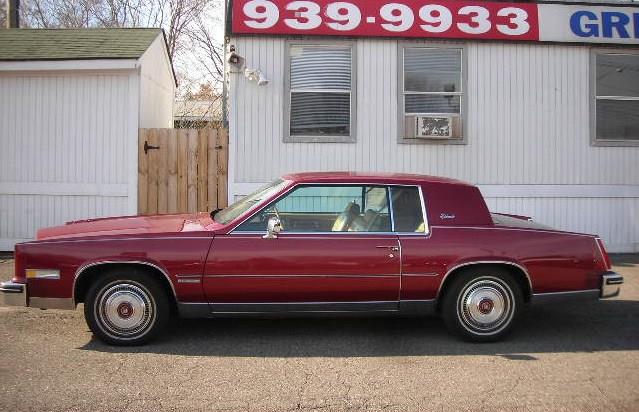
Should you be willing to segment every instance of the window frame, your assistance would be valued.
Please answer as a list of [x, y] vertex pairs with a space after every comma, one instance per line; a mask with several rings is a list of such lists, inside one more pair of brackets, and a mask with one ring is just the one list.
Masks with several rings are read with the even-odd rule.
[[[409, 144], [464, 145], [468, 144], [467, 122], [468, 104], [468, 89], [467, 84], [468, 74], [467, 43], [447, 43], [439, 42], [427, 43], [399, 42], [398, 47], [397, 63], [398, 81], [397, 89], [398, 131], [397, 142], [401, 144]], [[405, 137], [405, 118], [406, 116], [404, 103], [406, 94], [404, 79], [405, 75], [404, 70], [404, 58], [406, 49], [417, 49], [415, 48], [434, 49], [457, 49], [461, 51], [461, 91], [452, 93], [460, 96], [460, 117], [462, 124], [462, 139], [443, 139], [409, 138]], [[426, 92], [422, 94], [452, 94], [443, 92]]]
[[[356, 143], [357, 139], [357, 75], [356, 42], [351, 40], [331, 40], [287, 40], [285, 44], [284, 63], [284, 125], [283, 143]], [[291, 103], [292, 97], [291, 82], [290, 51], [293, 46], [321, 47], [348, 46], [351, 50], [351, 74], [349, 126], [349, 136], [328, 135], [324, 136], [314, 136], [310, 135], [294, 136], [291, 135]], [[321, 89], [315, 91], [322, 93]]]
[[[597, 134], [597, 102], [598, 98], [597, 93], [597, 72], [596, 57], [603, 54], [612, 55], [635, 55], [639, 56], [639, 49], [603, 48], [590, 48], [589, 76], [590, 84], [590, 138], [591, 146], [608, 147], [634, 147], [639, 146], [639, 139], [634, 141], [618, 139], [617, 140], [607, 139], [598, 139]], [[639, 97], [615, 96], [603, 96], [604, 100], [621, 101], [625, 100], [634, 101], [639, 101]]]
[[[367, 236], [374, 235], [419, 236], [424, 237], [429, 237], [431, 233], [427, 215], [425, 199], [422, 186], [418, 184], [388, 184], [376, 182], [354, 182], [332, 183], [315, 183], [301, 182], [290, 186], [289, 188], [271, 200], [267, 200], [255, 208], [250, 215], [243, 219], [237, 224], [233, 228], [228, 235], [264, 235], [266, 228], [262, 231], [241, 231], [237, 230], [241, 225], [253, 218], [267, 208], [276, 203], [300, 187], [317, 186], [370, 186], [383, 187], [386, 189], [390, 220], [391, 220], [391, 231], [372, 231], [368, 232], [362, 231], [350, 231], [306, 232], [281, 231], [281, 234], [290, 235], [303, 235], [307, 236], [320, 235], [333, 235], [344, 236], [363, 235]], [[395, 225], [393, 208], [394, 207], [391, 195], [391, 187], [410, 187], [417, 188], [420, 197], [421, 211], [425, 228], [424, 232], [399, 232], [395, 231]]]

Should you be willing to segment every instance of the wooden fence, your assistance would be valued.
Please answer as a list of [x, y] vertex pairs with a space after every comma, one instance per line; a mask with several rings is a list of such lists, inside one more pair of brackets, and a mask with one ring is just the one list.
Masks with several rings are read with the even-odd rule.
[[145, 214], [181, 213], [207, 211], [225, 207], [227, 203], [228, 141], [228, 135], [226, 129], [140, 129], [138, 151], [138, 213]]

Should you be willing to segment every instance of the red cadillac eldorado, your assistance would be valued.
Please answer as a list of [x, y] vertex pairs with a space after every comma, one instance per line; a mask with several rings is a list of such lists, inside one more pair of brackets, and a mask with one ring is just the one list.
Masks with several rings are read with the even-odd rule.
[[286, 175], [224, 209], [209, 214], [141, 216], [85, 220], [40, 230], [36, 240], [15, 246], [15, 277], [0, 285], [5, 304], [48, 309], [72, 309], [83, 302], [86, 320], [94, 335], [110, 344], [127, 345], [146, 343], [164, 329], [172, 314], [184, 317], [209, 317], [250, 315], [374, 313], [406, 315], [441, 314], [451, 332], [473, 341], [494, 341], [508, 334], [525, 304], [571, 298], [606, 298], [616, 296], [624, 279], [613, 271], [602, 241], [597, 236], [556, 230], [533, 222], [529, 217], [490, 213], [477, 186], [445, 178], [400, 174], [381, 175], [345, 173], [307, 173]]

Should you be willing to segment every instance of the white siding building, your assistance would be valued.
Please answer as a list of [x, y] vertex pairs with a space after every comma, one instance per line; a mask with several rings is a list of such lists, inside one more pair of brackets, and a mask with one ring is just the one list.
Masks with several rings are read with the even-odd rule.
[[42, 30], [11, 29], [0, 32], [0, 250], [12, 250], [15, 243], [33, 239], [37, 229], [79, 219], [137, 213], [137, 183], [138, 129], [142, 127], [171, 127], [175, 81], [163, 34], [160, 29], [118, 29]]
[[[453, 31], [426, 39], [410, 30], [400, 35], [384, 27], [369, 28], [376, 22], [395, 19], [398, 26], [422, 18], [422, 32], [446, 24], [428, 26], [428, 15], [407, 6], [392, 14], [383, 1], [351, 1], [360, 11], [323, 9], [316, 14], [325, 22], [315, 28], [296, 29], [296, 21], [308, 25], [314, 18], [301, 19], [300, 11], [292, 15], [290, 1], [233, 1], [228, 6], [230, 62], [227, 66], [228, 116], [230, 133], [229, 196], [231, 201], [286, 172], [339, 170], [420, 173], [456, 178], [478, 184], [492, 211], [525, 215], [560, 229], [600, 234], [611, 252], [639, 252], [639, 7], [523, 4], [530, 30], [520, 38], [508, 38], [495, 18], [490, 32], [472, 37], [463, 25], [463, 11], [449, 1], [438, 2], [451, 11]], [[500, 3], [476, 2], [493, 17], [500, 9]], [[268, 83], [260, 86], [245, 70], [259, 70]], [[344, 20], [339, 33], [330, 31], [340, 15]]]

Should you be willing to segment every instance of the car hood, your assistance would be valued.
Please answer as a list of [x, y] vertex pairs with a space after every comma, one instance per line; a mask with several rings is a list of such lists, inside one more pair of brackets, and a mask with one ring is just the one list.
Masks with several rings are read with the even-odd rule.
[[125, 235], [199, 231], [205, 231], [213, 222], [207, 212], [197, 214], [182, 214], [147, 216], [130, 216], [82, 220], [69, 222], [64, 225], [41, 229], [37, 233], [37, 240], [95, 236]]

